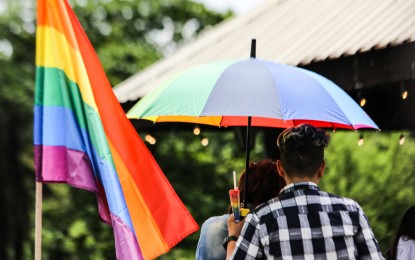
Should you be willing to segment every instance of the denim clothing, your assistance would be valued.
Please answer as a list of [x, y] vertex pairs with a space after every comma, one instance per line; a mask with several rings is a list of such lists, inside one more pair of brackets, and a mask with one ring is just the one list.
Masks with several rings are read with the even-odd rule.
[[200, 238], [199, 239], [196, 252], [196, 260], [222, 260], [226, 259], [226, 252], [223, 247], [223, 240], [228, 234], [227, 221], [229, 214], [224, 215], [211, 217], [204, 222], [201, 228]]

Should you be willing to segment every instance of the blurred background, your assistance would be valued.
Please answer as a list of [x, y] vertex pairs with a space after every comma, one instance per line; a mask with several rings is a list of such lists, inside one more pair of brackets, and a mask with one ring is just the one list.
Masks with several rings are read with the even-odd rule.
[[[33, 161], [33, 103], [35, 80], [35, 1], [17, 0], [0, 0], [0, 116], [0, 224], [0, 259], [33, 259], [34, 243], [35, 187]], [[219, 6], [199, 1], [169, 0], [74, 0], [69, 1], [83, 26], [99, 57], [113, 87], [154, 63], [172, 55], [184, 46], [196, 40], [199, 34], [208, 31], [221, 22], [246, 13], [256, 8], [251, 1], [241, 1], [240, 5]], [[392, 111], [402, 109], [397, 103], [388, 103], [381, 98], [380, 105], [364, 107], [383, 131], [331, 132], [332, 142], [326, 152], [327, 170], [321, 184], [322, 189], [357, 200], [366, 213], [384, 253], [390, 246], [397, 226], [404, 211], [411, 205], [415, 204], [415, 143], [411, 125], [395, 123], [400, 121], [413, 122], [413, 114], [409, 113], [410, 117], [393, 121], [399, 111], [391, 114], [375, 113], [382, 105]], [[200, 226], [208, 217], [226, 212], [229, 202], [228, 191], [232, 186], [232, 171], [241, 172], [245, 165], [244, 130], [239, 128], [220, 128], [177, 124], [154, 126], [133, 122], [142, 138], [148, 146], [174, 188]], [[44, 184], [42, 259], [116, 259], [112, 229], [99, 220], [95, 195], [87, 191], [75, 189], [63, 184]], [[250, 157], [253, 161], [276, 156], [275, 137], [280, 130], [256, 128]], [[185, 239], [168, 253], [158, 259], [194, 259], [199, 231]], [[316, 62], [304, 64], [321, 72], [337, 62], [329, 59], [329, 65]], [[360, 88], [350, 88], [349, 93], [358, 101], [362, 100]], [[379, 88], [372, 87], [366, 93], [368, 97], [380, 92]], [[386, 85], [400, 84], [402, 79], [393, 74], [395, 81]], [[122, 104], [126, 111], [131, 107], [130, 100]], [[403, 77], [406, 83], [413, 84], [413, 78]], [[407, 49], [411, 41], [401, 43]], [[407, 92], [408, 98], [413, 97], [415, 93]], [[249, 3], [242, 8], [244, 2]]]

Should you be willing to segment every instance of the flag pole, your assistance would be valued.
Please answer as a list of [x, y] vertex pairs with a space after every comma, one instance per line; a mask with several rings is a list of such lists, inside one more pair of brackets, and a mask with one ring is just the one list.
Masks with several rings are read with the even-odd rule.
[[43, 187], [43, 183], [41, 182], [36, 182], [36, 195], [35, 216], [35, 260], [41, 260], [41, 255], [42, 235], [42, 213]]

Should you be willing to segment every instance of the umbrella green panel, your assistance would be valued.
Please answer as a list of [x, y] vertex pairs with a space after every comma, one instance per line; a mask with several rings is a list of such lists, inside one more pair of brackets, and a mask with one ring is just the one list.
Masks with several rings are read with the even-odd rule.
[[158, 116], [175, 116], [179, 115], [184, 116], [199, 116], [214, 86], [224, 69], [238, 61], [232, 60], [227, 61], [222, 61], [199, 66], [185, 71], [177, 75], [165, 83], [148, 94], [141, 100], [127, 113], [127, 117], [132, 118], [148, 118]]

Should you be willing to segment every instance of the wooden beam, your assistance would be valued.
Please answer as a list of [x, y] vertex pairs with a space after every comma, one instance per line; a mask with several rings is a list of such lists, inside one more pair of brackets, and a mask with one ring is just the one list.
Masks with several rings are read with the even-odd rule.
[[340, 86], [347, 91], [357, 89], [374, 87], [378, 85], [388, 84], [394, 82], [399, 82], [405, 80], [415, 79], [415, 41], [397, 46], [391, 46], [383, 49], [373, 50], [366, 52], [358, 53], [354, 55], [335, 59], [316, 62], [302, 66], [302, 67], [320, 74], [328, 78]]

